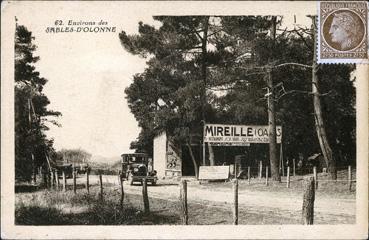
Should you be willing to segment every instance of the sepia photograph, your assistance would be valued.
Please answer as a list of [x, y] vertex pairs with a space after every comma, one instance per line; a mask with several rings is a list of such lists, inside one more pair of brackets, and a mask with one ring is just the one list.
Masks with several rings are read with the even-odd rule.
[[152, 239], [305, 238], [367, 239], [368, 157], [368, 7], [367, 2], [259, 2], [144, 2], [47, 2], [26, 2], [8, 1], [2, 3], [2, 47], [2, 72], [1, 89], [2, 147], [1, 164], [2, 238], [43, 238], [114, 239], [119, 238]]

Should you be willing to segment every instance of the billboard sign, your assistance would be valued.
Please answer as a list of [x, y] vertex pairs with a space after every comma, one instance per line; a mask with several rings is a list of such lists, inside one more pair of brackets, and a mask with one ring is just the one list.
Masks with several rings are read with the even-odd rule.
[[[233, 146], [247, 146], [251, 143], [269, 143], [269, 126], [265, 125], [235, 125], [213, 124], [206, 124], [204, 127], [204, 141], [212, 145]], [[276, 137], [277, 143], [281, 143], [282, 133], [282, 126], [276, 126]]]

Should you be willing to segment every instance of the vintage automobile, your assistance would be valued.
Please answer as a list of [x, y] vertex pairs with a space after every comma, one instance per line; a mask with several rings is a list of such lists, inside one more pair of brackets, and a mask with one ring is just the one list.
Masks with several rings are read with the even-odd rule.
[[151, 158], [149, 158], [147, 154], [143, 153], [129, 153], [121, 155], [122, 159], [122, 177], [125, 178], [130, 185], [133, 185], [134, 182], [138, 182], [142, 183], [143, 179], [146, 178], [146, 181], [152, 184], [152, 185], [156, 185], [158, 179], [157, 176], [157, 172], [153, 168], [153, 163]]
[[59, 178], [62, 178], [62, 174], [64, 171], [66, 178], [72, 178], [73, 176], [73, 167], [71, 163], [62, 163], [60, 164], [61, 163], [54, 165], [53, 168], [57, 170], [59, 174]]
[[90, 168], [87, 163], [78, 163], [80, 164], [75, 164], [74, 167], [78, 174], [85, 174], [89, 169], [90, 171]]

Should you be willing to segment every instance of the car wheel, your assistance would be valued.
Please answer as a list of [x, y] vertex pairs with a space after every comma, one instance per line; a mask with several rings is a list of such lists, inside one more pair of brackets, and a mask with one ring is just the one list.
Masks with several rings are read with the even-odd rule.
[[157, 183], [155, 179], [153, 182], [152, 180], [152, 184], [154, 187]]

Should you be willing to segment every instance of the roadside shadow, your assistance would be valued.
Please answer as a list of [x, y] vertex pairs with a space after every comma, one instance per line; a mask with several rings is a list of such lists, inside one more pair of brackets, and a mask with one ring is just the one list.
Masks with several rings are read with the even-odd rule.
[[38, 191], [40, 189], [39, 186], [35, 185], [29, 185], [23, 184], [25, 185], [15, 185], [15, 193], [29, 193]]
[[178, 186], [180, 184], [178, 183], [158, 183], [155, 185], [151, 185], [149, 186], [155, 187], [166, 186], [170, 186], [174, 185]]

